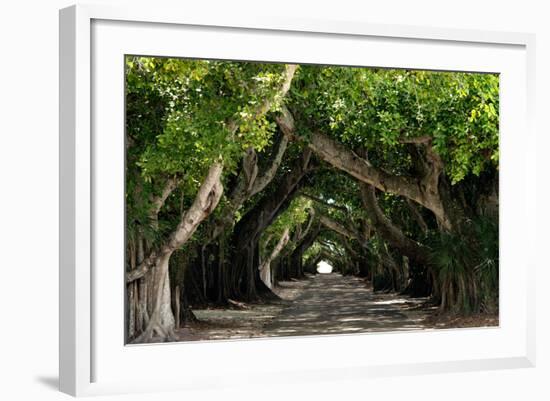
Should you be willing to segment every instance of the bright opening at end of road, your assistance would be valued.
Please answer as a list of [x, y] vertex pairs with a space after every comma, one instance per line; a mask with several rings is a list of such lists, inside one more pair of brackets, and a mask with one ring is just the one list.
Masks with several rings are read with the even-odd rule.
[[332, 273], [333, 269], [332, 265], [331, 265], [325, 261], [322, 261], [318, 263], [317, 268], [317, 272], [321, 274], [328, 274]]

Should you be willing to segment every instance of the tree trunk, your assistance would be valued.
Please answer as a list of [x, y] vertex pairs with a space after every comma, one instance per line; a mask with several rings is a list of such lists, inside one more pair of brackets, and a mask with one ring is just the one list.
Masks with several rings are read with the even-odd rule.
[[[271, 292], [263, 283], [259, 277], [258, 264], [254, 264], [254, 254], [257, 250], [260, 237], [262, 233], [288, 206], [302, 184], [302, 180], [310, 170], [309, 164], [311, 152], [306, 150], [303, 155], [295, 162], [292, 169], [284, 175], [277, 184], [277, 188], [273, 193], [267, 194], [256, 204], [254, 208], [244, 215], [235, 227], [233, 234], [233, 249], [234, 281], [231, 285], [234, 297], [238, 297], [244, 293], [249, 301], [256, 296], [256, 283], [260, 288], [265, 287], [265, 292], [269, 296]], [[257, 281], [253, 282], [251, 277], [257, 277]]]
[[320, 215], [319, 220], [322, 225], [330, 230], [347, 238], [351, 240], [356, 239], [363, 247], [367, 246], [368, 241], [361, 232], [352, 227], [345, 226], [345, 225], [325, 215]]
[[374, 187], [364, 183], [360, 183], [362, 201], [365, 208], [369, 214], [371, 224], [375, 229], [388, 244], [420, 265], [428, 265], [429, 261], [428, 249], [424, 246], [407, 237], [402, 231], [387, 218], [379, 206]]
[[303, 260], [302, 260], [304, 252], [314, 243], [319, 233], [320, 229], [320, 225], [317, 223], [313, 228], [312, 227], [296, 246], [289, 258], [291, 270], [294, 272], [296, 278], [303, 278]]
[[227, 293], [228, 295], [227, 287], [227, 283], [225, 267], [225, 238], [223, 234], [219, 239], [218, 244], [218, 253], [219, 251], [218, 260], [218, 296], [217, 303], [225, 303], [227, 299]]
[[205, 245], [201, 246], [200, 258], [201, 266], [202, 286], [203, 296], [206, 300], [207, 296], [207, 289], [206, 266]]
[[[135, 336], [136, 328], [136, 311], [137, 307], [136, 300], [136, 288], [135, 283], [131, 283], [127, 285], [126, 300], [127, 304], [126, 309], [127, 312], [126, 317], [126, 341], [127, 341]], [[127, 256], [129, 264], [129, 269], [131, 270], [135, 269], [136, 265], [136, 244], [135, 240], [130, 240], [132, 241], [128, 241], [127, 252]]]
[[[149, 318], [149, 314], [147, 309], [148, 297], [147, 298], [148, 290], [148, 280], [150, 277], [150, 275], [146, 275], [137, 281], [138, 297], [137, 320], [136, 327], [137, 325], [136, 333], [141, 333], [145, 328], [148, 322]], [[144, 242], [140, 235], [137, 241], [137, 263], [140, 264], [144, 259]]]
[[201, 222], [215, 209], [222, 195], [223, 188], [220, 180], [223, 168], [221, 164], [217, 163], [212, 165], [196, 196], [192, 205], [182, 216], [180, 222], [164, 244], [160, 246], [158, 251], [153, 251], [137, 268], [127, 274], [127, 283], [142, 277], [153, 266], [153, 309], [147, 326], [141, 335], [134, 342], [147, 342], [152, 340], [156, 333], [162, 341], [175, 339], [174, 327], [175, 321], [172, 311], [168, 270], [170, 258], [173, 252], [185, 244], [194, 233]]
[[[232, 224], [237, 211], [244, 203], [247, 199], [260, 192], [273, 180], [282, 161], [288, 144], [288, 139], [285, 135], [281, 135], [273, 147], [272, 156], [268, 167], [260, 174], [257, 163], [257, 155], [255, 150], [251, 147], [246, 150], [242, 163], [242, 169], [236, 185], [230, 193], [227, 205], [222, 211], [219, 218], [214, 223], [207, 236], [207, 241], [213, 241], [223, 233], [224, 229]], [[267, 99], [260, 105], [256, 111], [257, 116], [266, 114], [274, 105], [278, 106], [289, 90], [298, 65], [290, 64], [286, 65], [282, 83], [278, 93], [273, 98]], [[235, 122], [231, 122], [231, 131], [236, 131], [237, 126]]]
[[433, 284], [431, 280], [429, 250], [423, 245], [414, 241], [406, 236], [399, 227], [395, 225], [385, 216], [378, 203], [376, 195], [375, 188], [367, 184], [361, 183], [360, 185], [363, 204], [368, 213], [372, 225], [376, 231], [386, 243], [401, 254], [407, 256], [412, 264], [409, 276], [411, 280], [407, 289], [407, 292], [414, 296], [423, 296], [428, 295], [432, 292]]
[[175, 322], [175, 329], [180, 328], [181, 324], [180, 320], [181, 306], [180, 298], [181, 296], [180, 285], [176, 286], [174, 290], [173, 301], [174, 312]]
[[[360, 181], [373, 186], [382, 191], [399, 195], [412, 200], [432, 211], [444, 229], [452, 230], [452, 222], [440, 197], [439, 188], [439, 179], [443, 171], [443, 163], [440, 157], [431, 147], [431, 138], [427, 137], [412, 139], [416, 145], [425, 146], [426, 153], [425, 164], [426, 168], [424, 174], [418, 177], [408, 177], [391, 174], [374, 166], [365, 158], [361, 157], [350, 149], [323, 133], [314, 130], [308, 137], [307, 146], [320, 158], [335, 167], [346, 172]], [[276, 119], [278, 124], [285, 135], [294, 140], [304, 140], [296, 135], [295, 125], [293, 116], [287, 108], [283, 107], [281, 114]]]
[[261, 264], [259, 268], [260, 272], [260, 278], [269, 289], [272, 289], [271, 274], [271, 264], [274, 259], [278, 256], [289, 240], [289, 228], [285, 228], [285, 229], [279, 240], [274, 248], [270, 254]]

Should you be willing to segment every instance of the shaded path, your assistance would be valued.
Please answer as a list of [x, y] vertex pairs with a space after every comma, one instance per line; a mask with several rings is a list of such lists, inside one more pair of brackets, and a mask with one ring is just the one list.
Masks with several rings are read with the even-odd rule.
[[248, 304], [242, 310], [217, 308], [194, 310], [195, 315], [200, 319], [199, 323], [177, 330], [179, 341], [232, 339], [273, 336], [294, 336], [329, 334], [422, 329], [435, 326], [426, 324], [426, 319], [431, 313], [420, 306], [425, 299], [415, 299], [395, 294], [374, 293], [366, 284], [364, 279], [332, 273], [310, 276], [303, 280], [283, 282], [274, 291], [281, 297], [280, 301], [263, 304]]
[[281, 299], [267, 303], [253, 304], [246, 304], [243, 309], [225, 308], [193, 309], [194, 314], [200, 321], [176, 330], [179, 341], [214, 340], [248, 338], [265, 336], [262, 331], [263, 327], [273, 319], [282, 313], [284, 309], [290, 306], [310, 283], [312, 278], [305, 280], [295, 280], [281, 283], [274, 291]]
[[373, 293], [372, 289], [367, 287], [363, 279], [333, 273], [316, 275], [290, 306], [286, 308], [270, 322], [265, 325], [262, 334], [268, 336], [302, 335], [370, 332], [421, 329], [425, 327], [422, 323], [427, 316], [427, 312], [418, 308], [424, 299], [415, 299], [394, 294], [383, 294]]

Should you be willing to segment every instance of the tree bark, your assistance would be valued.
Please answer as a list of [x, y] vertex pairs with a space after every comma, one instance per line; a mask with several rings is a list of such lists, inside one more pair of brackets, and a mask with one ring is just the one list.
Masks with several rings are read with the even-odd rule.
[[[430, 143], [426, 144], [427, 153], [426, 162], [429, 167], [423, 176], [416, 178], [394, 175], [375, 167], [367, 160], [361, 157], [341, 143], [318, 131], [313, 131], [308, 138], [307, 145], [318, 157], [339, 169], [346, 172], [360, 181], [373, 186], [382, 191], [400, 195], [412, 200], [432, 211], [444, 229], [448, 230], [452, 229], [452, 222], [445, 209], [439, 193], [439, 178], [443, 171], [443, 164], [440, 157], [433, 150]], [[282, 113], [277, 116], [276, 120], [283, 133], [293, 140], [306, 141], [296, 135], [294, 119], [288, 108], [283, 107]], [[420, 146], [426, 145], [424, 141]]]
[[368, 213], [372, 225], [376, 231], [386, 243], [403, 255], [407, 256], [412, 263], [414, 270], [410, 270], [410, 280], [408, 290], [411, 294], [421, 296], [430, 294], [432, 288], [429, 249], [425, 246], [407, 237], [400, 228], [395, 225], [385, 216], [378, 203], [376, 196], [376, 189], [362, 182], [360, 185], [363, 204]]
[[170, 235], [166, 242], [148, 256], [137, 269], [127, 273], [127, 282], [131, 282], [143, 276], [153, 266], [153, 309], [147, 326], [135, 342], [146, 342], [151, 340], [155, 334], [164, 339], [174, 339], [174, 317], [170, 306], [171, 302], [168, 271], [170, 258], [173, 252], [185, 244], [194, 233], [199, 225], [216, 207], [221, 197], [223, 190], [221, 182], [222, 167], [221, 163], [215, 163], [210, 168], [207, 175], [198, 191], [193, 203], [187, 211], [183, 214], [177, 227]]
[[372, 224], [375, 229], [389, 245], [398, 250], [420, 265], [427, 265], [429, 261], [428, 250], [425, 246], [405, 236], [401, 229], [392, 223], [385, 215], [379, 206], [374, 187], [361, 183], [360, 185], [363, 204], [368, 213]]
[[233, 243], [234, 279], [239, 281], [232, 283], [233, 297], [239, 297], [244, 286], [247, 300], [257, 298], [256, 284], [263, 285], [258, 275], [259, 283], [251, 278], [256, 275], [258, 265], [254, 266], [254, 258], [251, 254], [257, 250], [261, 233], [274, 221], [276, 217], [286, 209], [297, 192], [306, 174], [311, 171], [310, 164], [311, 151], [306, 150], [300, 158], [296, 160], [290, 171], [284, 174], [281, 180], [277, 184], [277, 189], [272, 193], [267, 194], [247, 213], [239, 221], [235, 227], [233, 234]]
[[180, 319], [181, 307], [180, 298], [181, 296], [180, 287], [178, 284], [175, 288], [174, 293], [174, 299], [173, 301], [175, 321], [175, 327], [176, 329], [180, 327], [181, 325]]
[[166, 180], [160, 194], [153, 196], [150, 200], [151, 208], [149, 216], [150, 216], [151, 223], [154, 228], [158, 228], [158, 215], [163, 206], [168, 198], [176, 188], [179, 182], [177, 177], [173, 176]]
[[406, 202], [409, 209], [414, 220], [416, 221], [422, 232], [425, 236], [428, 232], [428, 227], [426, 222], [416, 204], [411, 201], [410, 199], [406, 199]]
[[271, 264], [274, 259], [279, 255], [282, 250], [287, 244], [290, 238], [289, 233], [289, 228], [285, 228], [282, 234], [277, 243], [267, 258], [263, 261], [259, 267], [260, 273], [260, 278], [268, 288], [272, 289], [271, 272]]
[[[287, 64], [285, 67], [284, 77], [280, 89], [273, 98], [267, 99], [259, 105], [254, 114], [258, 117], [267, 113], [272, 108], [274, 104], [279, 104], [282, 100], [290, 88], [297, 66], [293, 64]], [[152, 214], [157, 215], [167, 198], [177, 185], [178, 181], [176, 177], [170, 177], [166, 182], [161, 194], [151, 199], [152, 209]], [[152, 254], [136, 270], [133, 275], [127, 275], [127, 282], [130, 282], [143, 276], [151, 266], [151, 264], [157, 256]], [[229, 131], [235, 133], [239, 127], [239, 121], [235, 120], [231, 120], [227, 124]], [[278, 164], [286, 148], [287, 140], [285, 139], [280, 143], [284, 144], [279, 150], [277, 154], [279, 158]], [[217, 163], [214, 165], [219, 167], [221, 176], [222, 163]], [[278, 167], [277, 163], [276, 167], [271, 166], [276, 171]], [[266, 176], [263, 181], [269, 181]], [[273, 173], [269, 169], [268, 174]], [[221, 186], [221, 180], [219, 185]]]
[[314, 243], [319, 233], [320, 229], [319, 223], [316, 223], [312, 229], [309, 229], [307, 233], [302, 237], [300, 242], [296, 246], [289, 258], [290, 262], [290, 266], [291, 270], [296, 278], [300, 278], [304, 276], [303, 261], [303, 255], [306, 250]]
[[257, 153], [251, 148], [247, 149], [243, 158], [241, 173], [238, 178], [237, 183], [229, 195], [229, 201], [225, 207], [221, 212], [219, 217], [213, 222], [212, 227], [207, 235], [207, 241], [211, 242], [217, 239], [226, 229], [232, 225], [237, 211], [250, 197], [263, 190], [273, 179], [281, 163], [288, 144], [288, 140], [283, 134], [277, 142], [274, 147], [273, 157], [270, 164], [264, 172], [259, 174], [257, 164]]
[[327, 228], [349, 239], [354, 239], [358, 241], [363, 247], [367, 246], [367, 239], [363, 237], [361, 233], [353, 228], [349, 228], [343, 224], [328, 216], [324, 215], [320, 215], [319, 218], [321, 224]]
[[[236, 186], [230, 196], [230, 200], [227, 207], [222, 211], [221, 217], [214, 226], [209, 239], [211, 241], [215, 240], [232, 221], [236, 212], [247, 199], [264, 189], [274, 177], [281, 163], [288, 144], [288, 138], [283, 135], [279, 140], [274, 149], [272, 163], [260, 176], [257, 164], [257, 155], [255, 150], [251, 147], [247, 149], [243, 158], [242, 173]], [[278, 93], [273, 98], [267, 99], [260, 105], [256, 111], [256, 116], [258, 117], [267, 113], [275, 104], [278, 105], [286, 95], [290, 88], [297, 66], [292, 64], [286, 64], [283, 81]], [[231, 131], [236, 131], [238, 126], [236, 122], [229, 123]]]

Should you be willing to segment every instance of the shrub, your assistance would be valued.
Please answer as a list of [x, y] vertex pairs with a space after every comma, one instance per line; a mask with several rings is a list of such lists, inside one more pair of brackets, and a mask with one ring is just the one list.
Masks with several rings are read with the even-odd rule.
[[482, 216], [474, 220], [468, 221], [463, 228], [460, 235], [449, 233], [438, 233], [431, 241], [432, 245], [431, 260], [440, 299], [441, 310], [461, 313], [494, 312], [498, 310], [498, 222], [486, 216]]

